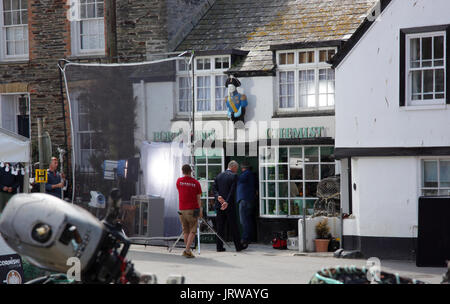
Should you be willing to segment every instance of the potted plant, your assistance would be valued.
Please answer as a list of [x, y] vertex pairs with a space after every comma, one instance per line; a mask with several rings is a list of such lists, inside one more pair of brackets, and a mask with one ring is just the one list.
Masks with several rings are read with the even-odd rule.
[[316, 224], [315, 228], [316, 234], [315, 244], [316, 252], [328, 252], [328, 247], [330, 239], [328, 238], [330, 229], [328, 225], [328, 221], [325, 217], [325, 219]]

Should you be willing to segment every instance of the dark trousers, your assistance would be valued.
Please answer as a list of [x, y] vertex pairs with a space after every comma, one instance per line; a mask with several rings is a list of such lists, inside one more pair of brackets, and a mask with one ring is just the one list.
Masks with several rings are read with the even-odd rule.
[[[231, 231], [231, 232], [236, 249], [241, 249], [241, 244], [239, 228], [236, 214], [236, 210], [234, 208], [230, 209], [228, 208], [225, 210], [218, 210], [216, 217], [216, 224], [217, 232], [221, 238], [225, 240], [226, 230], [226, 223]], [[224, 248], [223, 242], [218, 238], [216, 238], [216, 244], [218, 251]]]
[[240, 200], [239, 205], [239, 209], [240, 221], [242, 225], [242, 227], [243, 233], [242, 238], [245, 243], [250, 243], [254, 238], [254, 213], [253, 215], [254, 208], [253, 201], [250, 201]]

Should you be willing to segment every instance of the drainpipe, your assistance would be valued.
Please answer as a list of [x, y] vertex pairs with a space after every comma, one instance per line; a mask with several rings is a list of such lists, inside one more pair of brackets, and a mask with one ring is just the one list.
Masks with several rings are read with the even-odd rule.
[[141, 80], [141, 94], [143, 99], [144, 109], [144, 135], [145, 141], [148, 141], [148, 115], [147, 100], [145, 84], [144, 80]]

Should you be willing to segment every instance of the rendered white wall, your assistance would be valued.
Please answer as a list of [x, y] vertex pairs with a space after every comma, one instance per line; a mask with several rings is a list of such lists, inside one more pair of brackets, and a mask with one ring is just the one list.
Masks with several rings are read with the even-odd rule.
[[[246, 123], [252, 124], [256, 123], [258, 130], [257, 138], [265, 138], [266, 134], [267, 128], [288, 128], [325, 127], [324, 136], [334, 138], [335, 134], [335, 120], [334, 116], [291, 118], [272, 118], [274, 114], [274, 107], [277, 101], [274, 90], [277, 84], [277, 78], [266, 76], [264, 77], [245, 77], [239, 78], [241, 85], [237, 90], [247, 95], [248, 103], [245, 119]], [[176, 88], [176, 82], [145, 83], [145, 94], [142, 90], [142, 84], [134, 84], [134, 93], [138, 101], [138, 107], [137, 116], [138, 128], [136, 132], [136, 136], [138, 144], [144, 140], [145, 128], [145, 123], [144, 119], [145, 107], [143, 100], [147, 100], [147, 127], [148, 141], [153, 141], [153, 132], [170, 131], [176, 131], [183, 127], [184, 131], [189, 129], [189, 122], [185, 120], [173, 120], [176, 116], [175, 108]], [[196, 131], [206, 131], [222, 129], [224, 134], [215, 137], [220, 139], [225, 138], [232, 139], [234, 134], [230, 130], [231, 121], [222, 114], [221, 120], [202, 120], [197, 116], [195, 127]], [[246, 128], [246, 141], [251, 141], [255, 137]], [[235, 129], [231, 125], [231, 130]], [[196, 115], [200, 115], [197, 111]]]
[[386, 237], [417, 237], [418, 211], [420, 164], [419, 157], [374, 157], [353, 159], [352, 164], [352, 183], [356, 183], [356, 190], [353, 190], [353, 213], [356, 217], [355, 222], [356, 227], [351, 228], [344, 225], [344, 235], [355, 235]]
[[405, 0], [394, 0], [387, 8], [377, 21], [341, 63], [336, 70], [336, 147], [408, 147], [431, 146], [450, 146], [450, 108], [430, 110], [431, 109], [407, 110], [399, 107], [399, 39], [400, 29], [425, 26], [450, 24], [450, 0], [419, 0], [415, 1]]

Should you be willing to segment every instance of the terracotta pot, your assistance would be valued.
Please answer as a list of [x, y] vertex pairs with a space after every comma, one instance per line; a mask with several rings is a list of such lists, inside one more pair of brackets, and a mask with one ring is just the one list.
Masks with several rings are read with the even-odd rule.
[[328, 252], [328, 247], [330, 240], [328, 239], [315, 239], [315, 244], [316, 252]]

